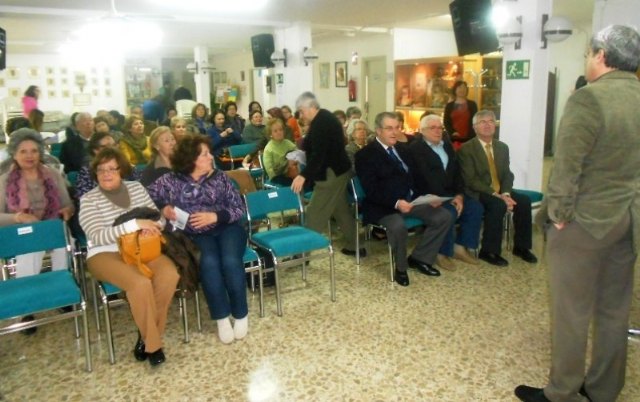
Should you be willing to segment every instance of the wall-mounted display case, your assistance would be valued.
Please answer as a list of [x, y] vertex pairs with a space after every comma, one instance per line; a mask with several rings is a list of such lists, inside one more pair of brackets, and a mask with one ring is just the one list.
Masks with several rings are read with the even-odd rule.
[[411, 132], [419, 130], [419, 117], [426, 112], [442, 115], [446, 104], [454, 99], [450, 89], [456, 81], [463, 80], [467, 83], [469, 90], [468, 98], [475, 101], [481, 109], [492, 109], [499, 118], [500, 105], [502, 57], [466, 56], [464, 57], [436, 58], [401, 61], [396, 62], [395, 71], [395, 110], [403, 113], [405, 117], [405, 130]]

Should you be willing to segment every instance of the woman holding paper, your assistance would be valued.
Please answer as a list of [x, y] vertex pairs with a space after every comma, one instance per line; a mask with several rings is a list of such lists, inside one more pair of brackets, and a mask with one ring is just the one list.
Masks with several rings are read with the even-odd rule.
[[[182, 228], [185, 232], [201, 250], [200, 269], [200, 278], [212, 319], [217, 320], [218, 334], [221, 341], [226, 344], [245, 337], [248, 331], [248, 313], [243, 256], [248, 236], [241, 222], [245, 212], [244, 204], [240, 195], [226, 175], [213, 167], [213, 157], [208, 137], [200, 135], [186, 137], [179, 142], [171, 159], [172, 172], [159, 178], [148, 188], [149, 194], [163, 214], [176, 228]], [[231, 317], [235, 320], [232, 326]]]
[[290, 186], [293, 180], [287, 176], [287, 172], [289, 164], [295, 162], [287, 160], [286, 154], [297, 149], [296, 145], [289, 140], [284, 138], [284, 124], [282, 120], [278, 119], [272, 119], [267, 123], [266, 130], [267, 135], [270, 139], [263, 151], [264, 168], [271, 182], [285, 186]]

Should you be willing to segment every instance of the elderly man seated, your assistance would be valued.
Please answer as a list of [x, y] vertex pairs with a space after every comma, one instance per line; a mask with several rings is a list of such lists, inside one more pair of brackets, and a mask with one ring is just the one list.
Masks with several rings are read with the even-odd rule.
[[[439, 116], [432, 114], [422, 117], [420, 123], [420, 135], [410, 144], [409, 148], [414, 160], [415, 167], [412, 171], [413, 178], [419, 194], [429, 194], [452, 198], [442, 205], [452, 216], [454, 222], [451, 226], [437, 256], [436, 263], [440, 268], [452, 270], [456, 267], [451, 257], [472, 265], [478, 265], [478, 260], [470, 255], [467, 249], [477, 249], [483, 213], [482, 204], [477, 200], [464, 195], [464, 183], [456, 154], [450, 141], [443, 138], [443, 123]], [[456, 237], [456, 221], [459, 225], [459, 232]]]
[[[355, 154], [355, 169], [366, 195], [362, 206], [364, 223], [376, 223], [386, 227], [389, 243], [396, 258], [395, 281], [402, 286], [409, 286], [407, 271], [408, 266], [415, 268], [421, 273], [431, 276], [439, 276], [440, 272], [433, 266], [439, 249], [450, 227], [452, 220], [451, 215], [437, 204], [433, 205], [428, 204], [412, 205], [411, 201], [419, 195], [414, 185], [411, 173], [412, 165], [412, 158], [405, 144], [397, 143], [397, 135], [401, 128], [396, 114], [388, 112], [382, 112], [375, 117], [376, 139]], [[407, 230], [403, 219], [405, 215], [417, 218], [423, 221], [426, 227], [411, 255], [407, 258]]]
[[500, 255], [503, 231], [503, 219], [506, 211], [513, 211], [513, 216], [515, 233], [513, 254], [530, 263], [537, 263], [537, 258], [530, 250], [532, 246], [532, 233], [531, 202], [528, 197], [512, 191], [514, 176], [510, 170], [509, 153], [508, 145], [494, 138], [496, 123], [495, 114], [489, 110], [481, 110], [474, 115], [473, 124], [477, 136], [462, 145], [458, 153], [464, 181], [469, 194], [481, 202], [485, 210], [483, 235], [479, 258], [493, 265], [500, 266], [507, 266], [509, 262]]

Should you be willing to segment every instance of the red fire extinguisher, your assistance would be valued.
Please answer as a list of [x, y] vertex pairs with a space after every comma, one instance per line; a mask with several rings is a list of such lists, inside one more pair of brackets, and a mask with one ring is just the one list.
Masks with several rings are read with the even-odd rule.
[[352, 77], [348, 82], [348, 86], [349, 100], [351, 102], [355, 102], [357, 98], [356, 93], [357, 95], [356, 82]]

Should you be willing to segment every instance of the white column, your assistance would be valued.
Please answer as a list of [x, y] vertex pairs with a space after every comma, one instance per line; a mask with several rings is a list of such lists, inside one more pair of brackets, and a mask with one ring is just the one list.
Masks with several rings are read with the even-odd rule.
[[[500, 140], [508, 144], [510, 151], [510, 167], [515, 176], [514, 188], [540, 190], [542, 183], [542, 173], [549, 63], [549, 43], [546, 49], [541, 49], [541, 36], [542, 14], [551, 14], [553, 0], [522, 0], [514, 4], [511, 8], [517, 15], [522, 17], [522, 28], [523, 36], [520, 50], [515, 50], [513, 45], [505, 45], [503, 54], [502, 103], [500, 117]], [[524, 60], [529, 62], [529, 77], [525, 79], [507, 79], [507, 62], [516, 60]]]
[[314, 64], [305, 65], [302, 55], [304, 46], [311, 48], [312, 43], [310, 23], [306, 22], [296, 22], [290, 27], [282, 29], [276, 29], [274, 33], [274, 42], [276, 50], [281, 51], [286, 48], [288, 60], [286, 68], [281, 65], [277, 65], [274, 69], [274, 74], [284, 74], [284, 81], [283, 85], [276, 85], [275, 106], [281, 106], [286, 104], [293, 108], [295, 100], [303, 91], [313, 91], [313, 78]]
[[210, 81], [210, 72], [199, 68], [203, 65], [209, 65], [208, 58], [208, 49], [205, 45], [194, 46], [194, 60], [198, 66], [198, 71], [194, 74], [194, 78], [196, 91], [196, 101], [204, 104], [209, 108], [211, 107], [210, 102], [210, 94], [211, 90]]

